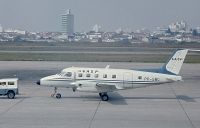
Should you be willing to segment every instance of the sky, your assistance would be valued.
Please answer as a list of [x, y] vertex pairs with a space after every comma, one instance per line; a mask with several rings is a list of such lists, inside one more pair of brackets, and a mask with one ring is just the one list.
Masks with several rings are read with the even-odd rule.
[[71, 11], [75, 17], [75, 31], [77, 32], [90, 31], [95, 24], [101, 25], [103, 31], [114, 31], [120, 28], [129, 31], [135, 31], [138, 29], [146, 28], [152, 30], [158, 27], [164, 27], [169, 25], [170, 23], [183, 20], [187, 21], [189, 27], [195, 28], [200, 26], [200, 0], [0, 0], [0, 23], [2, 27], [7, 28], [13, 28], [25, 30], [30, 31], [61, 31], [61, 16], [67, 9], [71, 9]]

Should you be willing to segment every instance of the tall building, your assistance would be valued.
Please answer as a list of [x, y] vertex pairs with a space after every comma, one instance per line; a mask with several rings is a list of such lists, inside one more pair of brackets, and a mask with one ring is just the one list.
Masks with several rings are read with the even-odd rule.
[[182, 32], [187, 30], [187, 25], [186, 21], [183, 21], [179, 22], [173, 23], [169, 25], [169, 28], [171, 32], [181, 32], [182, 30]]
[[74, 32], [74, 16], [75, 15], [71, 14], [71, 10], [69, 9], [66, 13], [62, 14], [62, 32], [68, 36], [72, 36]]
[[0, 33], [3, 32], [3, 28], [0, 23]]

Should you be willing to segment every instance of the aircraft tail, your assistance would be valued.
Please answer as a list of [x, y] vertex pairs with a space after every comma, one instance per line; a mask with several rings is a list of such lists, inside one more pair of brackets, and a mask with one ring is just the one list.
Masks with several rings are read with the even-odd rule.
[[176, 50], [172, 56], [166, 64], [162, 67], [162, 71], [165, 73], [169, 73], [171, 74], [178, 75], [182, 66], [183, 63], [187, 54], [188, 50], [189, 49], [179, 49], [177, 50]]

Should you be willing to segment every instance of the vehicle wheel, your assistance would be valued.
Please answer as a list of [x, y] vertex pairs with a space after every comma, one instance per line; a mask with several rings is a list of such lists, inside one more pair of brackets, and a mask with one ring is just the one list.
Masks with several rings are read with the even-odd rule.
[[59, 93], [57, 93], [56, 96], [57, 99], [60, 99], [61, 98], [61, 94]]
[[109, 98], [107, 94], [103, 94], [101, 97], [102, 101], [108, 101], [109, 99]]
[[7, 97], [10, 99], [14, 99], [15, 95], [16, 94], [12, 91], [10, 91], [7, 93]]

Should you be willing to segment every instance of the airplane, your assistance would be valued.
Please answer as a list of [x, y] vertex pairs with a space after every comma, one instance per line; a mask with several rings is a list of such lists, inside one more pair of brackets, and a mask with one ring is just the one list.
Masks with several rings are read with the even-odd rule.
[[[54, 93], [51, 95], [52, 97], [61, 98], [61, 94], [56, 92], [58, 88], [72, 88], [73, 91], [91, 92], [95, 93], [99, 93], [99, 95], [102, 101], [108, 101], [109, 99], [108, 93], [120, 90], [132, 89], [146, 87], [148, 86], [164, 84], [169, 83], [180, 81], [182, 81], [182, 77], [179, 74], [181, 68], [189, 49], [177, 49], [167, 62], [165, 65], [160, 68], [155, 70], [143, 70], [121, 69], [112, 69], [109, 65], [104, 68], [96, 68], [74, 67], [70, 67], [62, 70], [61, 73], [45, 77], [36, 82], [39, 85], [50, 87], [54, 87]], [[189, 50], [192, 51], [200, 51], [198, 50]]]

